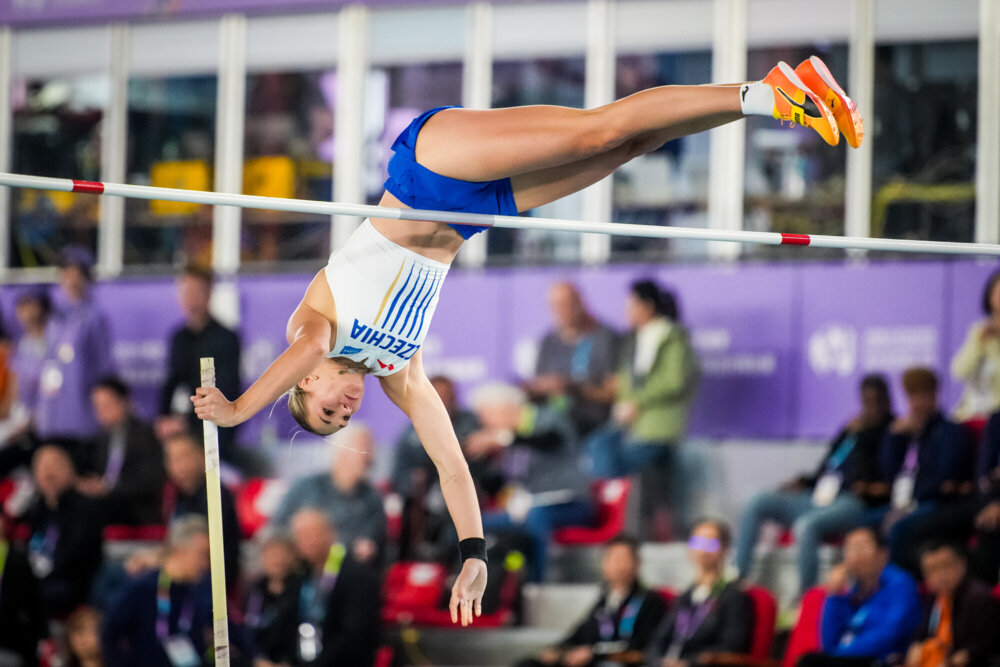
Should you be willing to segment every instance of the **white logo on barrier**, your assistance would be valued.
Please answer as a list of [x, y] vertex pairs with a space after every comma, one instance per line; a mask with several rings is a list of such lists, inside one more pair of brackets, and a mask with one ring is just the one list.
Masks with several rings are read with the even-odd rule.
[[813, 332], [809, 338], [808, 349], [808, 357], [810, 366], [815, 374], [822, 376], [833, 374], [841, 376], [847, 376], [853, 373], [857, 362], [858, 335], [856, 330], [849, 325], [835, 324], [828, 324]]
[[777, 367], [777, 355], [774, 351], [733, 350], [733, 333], [728, 329], [719, 327], [696, 329], [692, 332], [692, 344], [698, 353], [702, 372], [706, 376], [725, 376], [766, 377], [775, 374]]

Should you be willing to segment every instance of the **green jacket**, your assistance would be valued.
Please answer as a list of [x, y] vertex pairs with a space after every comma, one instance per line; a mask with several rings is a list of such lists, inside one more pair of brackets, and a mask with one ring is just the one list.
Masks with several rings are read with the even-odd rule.
[[630, 429], [630, 436], [643, 442], [667, 445], [678, 444], [685, 434], [688, 426], [691, 404], [695, 396], [700, 377], [700, 368], [687, 332], [681, 325], [674, 323], [659, 345], [652, 368], [646, 377], [636, 377], [634, 369], [634, 361], [636, 340], [635, 333], [631, 332], [624, 341], [620, 366], [618, 374], [620, 401], [634, 401], [638, 406], [638, 415]]

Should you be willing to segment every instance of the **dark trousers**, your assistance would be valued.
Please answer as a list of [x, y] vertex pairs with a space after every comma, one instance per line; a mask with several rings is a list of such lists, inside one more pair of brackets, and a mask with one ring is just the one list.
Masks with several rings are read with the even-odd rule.
[[821, 653], [810, 653], [801, 657], [797, 663], [797, 667], [878, 667], [883, 664], [881, 660], [873, 657], [849, 657], [833, 656]]
[[972, 555], [972, 566], [977, 576], [991, 585], [996, 585], [1000, 579], [1000, 530], [980, 531], [976, 534], [977, 545]]

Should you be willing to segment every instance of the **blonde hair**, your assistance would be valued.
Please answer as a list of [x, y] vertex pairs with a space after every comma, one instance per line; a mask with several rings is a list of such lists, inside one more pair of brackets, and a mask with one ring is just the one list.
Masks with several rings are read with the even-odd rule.
[[[308, 423], [306, 399], [309, 393], [296, 383], [287, 393], [287, 400], [289, 412], [301, 428], [315, 435], [320, 435]], [[349, 371], [366, 375], [371, 371], [366, 364], [343, 357], [329, 359], [341, 365]]]

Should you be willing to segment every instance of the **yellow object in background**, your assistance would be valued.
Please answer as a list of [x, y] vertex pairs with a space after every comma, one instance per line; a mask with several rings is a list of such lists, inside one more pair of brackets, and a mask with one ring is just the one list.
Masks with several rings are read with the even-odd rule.
[[20, 201], [20, 210], [27, 211], [33, 210], [37, 206], [38, 198], [45, 198], [50, 200], [55, 211], [60, 214], [66, 214], [73, 206], [77, 197], [76, 193], [60, 191], [53, 191], [25, 190], [21, 196]]
[[245, 162], [243, 174], [243, 194], [248, 195], [287, 198], [295, 197], [295, 165], [291, 158], [284, 156], [268, 156], [250, 159]]
[[[157, 162], [153, 164], [150, 175], [151, 185], [155, 187], [172, 188], [206, 191], [211, 189], [211, 176], [208, 164], [204, 161], [197, 160], [171, 161]], [[189, 215], [197, 212], [201, 205], [194, 203], [156, 200], [150, 202], [150, 210], [154, 215], [163, 216], [172, 216]]]

